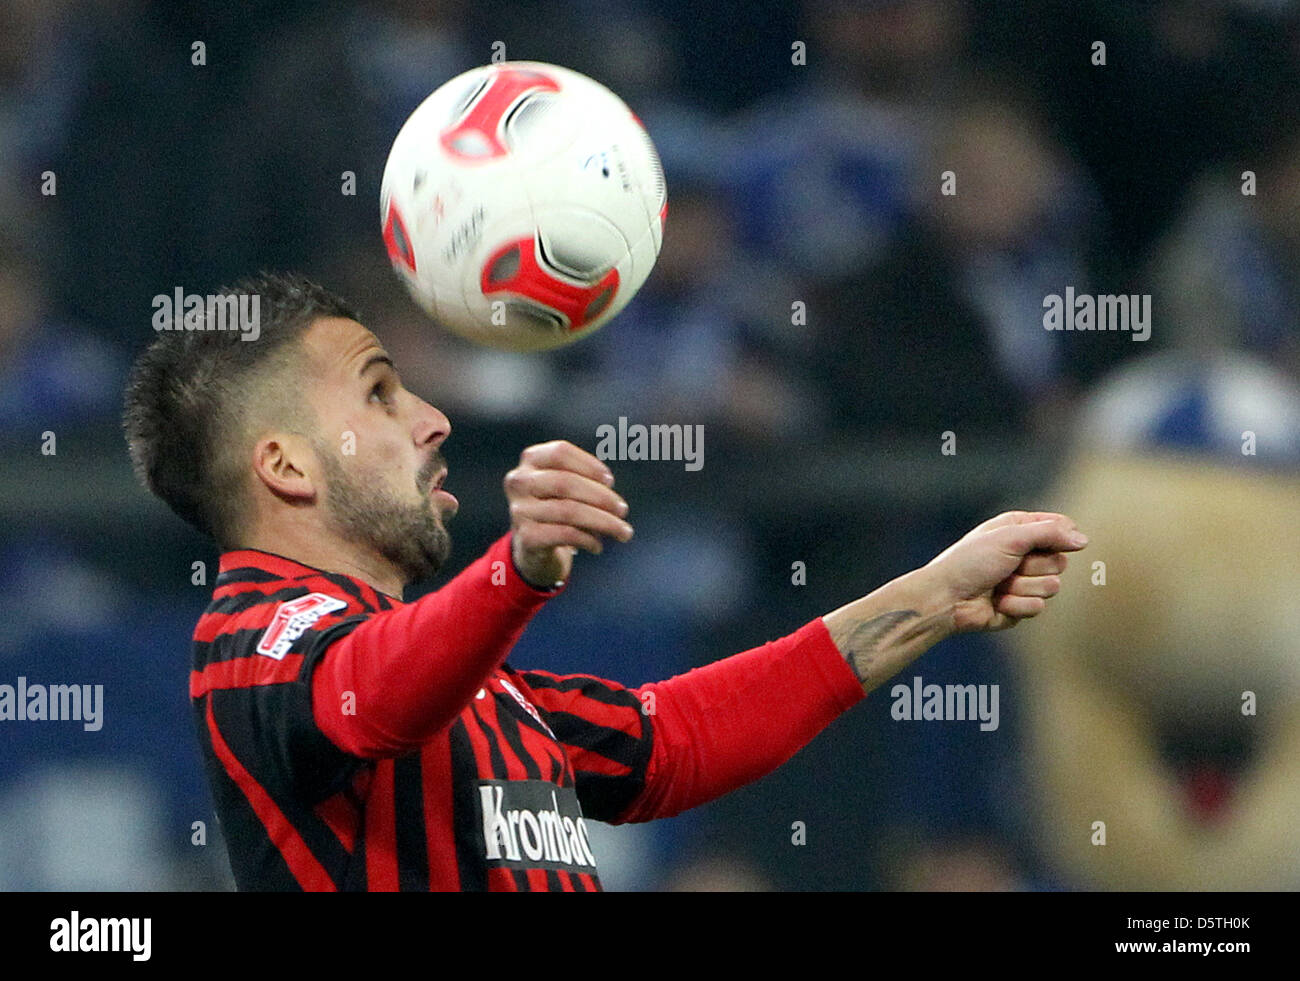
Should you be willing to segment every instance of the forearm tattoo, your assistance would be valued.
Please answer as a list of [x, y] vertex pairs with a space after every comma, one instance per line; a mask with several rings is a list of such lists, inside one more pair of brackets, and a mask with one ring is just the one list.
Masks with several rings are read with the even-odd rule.
[[895, 610], [876, 616], [853, 627], [846, 639], [844, 647], [846, 660], [861, 683], [865, 683], [867, 679], [881, 641], [900, 625], [918, 617], [919, 613], [914, 610]]

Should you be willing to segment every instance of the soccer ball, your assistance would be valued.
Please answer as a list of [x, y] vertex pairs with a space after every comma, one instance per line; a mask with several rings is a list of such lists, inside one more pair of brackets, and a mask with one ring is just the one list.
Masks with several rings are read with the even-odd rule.
[[622, 310], [645, 281], [658, 257], [667, 207], [666, 184], [654, 144], [639, 120], [616, 95], [590, 78], [559, 66], [534, 62], [505, 62], [473, 69], [445, 83], [419, 105], [400, 130], [391, 149], [381, 183], [382, 232], [392, 264], [420, 306], [445, 327], [473, 341], [513, 352], [559, 347], [595, 331]]

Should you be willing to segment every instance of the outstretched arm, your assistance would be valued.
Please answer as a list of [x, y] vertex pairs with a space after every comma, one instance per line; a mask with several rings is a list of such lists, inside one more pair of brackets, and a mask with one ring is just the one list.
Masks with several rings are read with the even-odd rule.
[[672, 816], [756, 780], [784, 763], [836, 717], [944, 637], [956, 632], [1005, 629], [1044, 610], [1046, 599], [1058, 592], [1065, 554], [1086, 544], [1067, 517], [1044, 513], [1008, 512], [978, 526], [931, 562], [780, 639], [662, 682], [630, 689], [596, 678], [525, 673], [559, 740], [566, 744], [585, 810], [594, 817], [618, 823]]
[[823, 617], [832, 638], [867, 693], [885, 681], [939, 641], [954, 633], [1003, 630], [1043, 611], [1047, 600], [1060, 590], [1060, 574], [1066, 566], [1066, 552], [1079, 550], [1088, 543], [1070, 519], [1055, 513], [1011, 511], [984, 522], [923, 567], [894, 580], [870, 594]]

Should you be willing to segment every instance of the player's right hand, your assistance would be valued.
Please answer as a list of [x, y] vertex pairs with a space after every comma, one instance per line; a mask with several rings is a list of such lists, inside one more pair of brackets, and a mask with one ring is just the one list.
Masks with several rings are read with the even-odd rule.
[[511, 517], [512, 553], [516, 567], [525, 580], [539, 588], [549, 588], [568, 579], [574, 555], [579, 548], [600, 555], [604, 536], [625, 542], [633, 537], [633, 527], [624, 520], [629, 510], [626, 501], [612, 489], [614, 478], [608, 467], [595, 456], [567, 441], [558, 440], [527, 447], [521, 455], [519, 466], [505, 474], [504, 487]]

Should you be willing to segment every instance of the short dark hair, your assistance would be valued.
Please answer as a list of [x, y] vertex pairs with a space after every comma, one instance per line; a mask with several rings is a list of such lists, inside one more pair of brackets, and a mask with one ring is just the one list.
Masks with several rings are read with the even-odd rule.
[[244, 439], [254, 421], [270, 418], [280, 425], [306, 427], [311, 414], [292, 375], [301, 367], [300, 337], [319, 317], [357, 318], [346, 301], [303, 276], [262, 273], [217, 291], [219, 297], [257, 297], [258, 333], [252, 341], [236, 330], [221, 330], [197, 316], [183, 324], [178, 310], [170, 329], [162, 330], [134, 362], [126, 388], [123, 424], [133, 466], [140, 481], [181, 517], [227, 550], [238, 546], [245, 506], [247, 470]]

